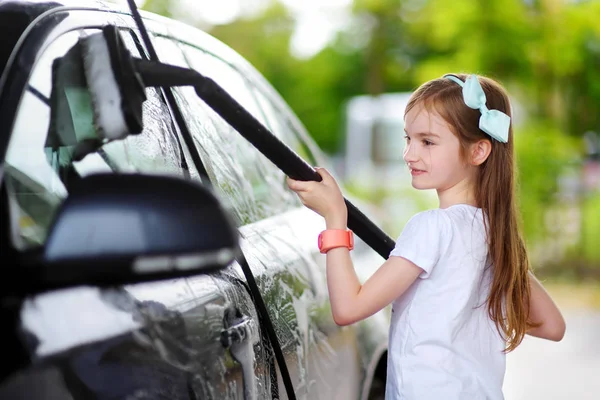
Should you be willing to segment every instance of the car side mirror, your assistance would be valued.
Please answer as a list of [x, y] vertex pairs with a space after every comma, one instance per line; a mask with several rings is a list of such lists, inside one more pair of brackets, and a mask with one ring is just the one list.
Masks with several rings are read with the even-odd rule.
[[99, 174], [85, 177], [73, 185], [69, 195], [57, 213], [51, 226], [40, 266], [35, 269], [37, 273], [34, 281], [45, 290], [63, 287], [89, 284], [99, 286], [128, 284], [160, 279], [176, 278], [216, 271], [229, 265], [240, 252], [238, 233], [231, 219], [210, 189], [200, 184], [173, 177], [129, 174]]

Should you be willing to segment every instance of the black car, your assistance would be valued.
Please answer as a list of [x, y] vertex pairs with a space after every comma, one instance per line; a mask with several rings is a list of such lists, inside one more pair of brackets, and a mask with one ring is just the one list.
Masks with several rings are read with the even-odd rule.
[[[285, 174], [199, 97], [192, 87], [145, 88], [142, 132], [98, 145], [94, 141], [95, 125], [87, 107], [90, 93], [61, 83], [81, 73], [76, 66], [61, 75], [57, 62], [67, 56], [82, 39], [112, 26], [134, 58], [151, 59], [154, 51], [161, 62], [193, 69], [212, 79], [257, 120], [308, 163], [334, 169], [282, 98], [245, 59], [207, 33], [170, 19], [142, 12], [152, 50], [129, 9], [111, 3], [72, 1], [11, 1], [0, 1], [0, 176], [1, 188], [0, 253], [4, 270], [1, 311], [4, 351], [0, 391], [1, 399], [189, 399], [286, 398], [285, 382], [273, 351], [280, 347], [297, 399], [362, 399], [382, 397], [385, 378], [389, 308], [353, 326], [337, 327], [331, 316], [324, 270], [325, 257], [318, 251], [316, 238], [325, 225], [321, 217], [304, 207], [286, 185]], [[149, 248], [151, 243], [200, 242], [191, 226], [202, 216], [186, 205], [204, 199], [215, 216], [222, 206], [239, 236], [240, 249], [258, 285], [278, 342], [269, 339], [242, 265], [218, 252], [211, 260], [227, 264], [198, 274], [171, 272], [159, 280], [97, 285], [87, 271], [109, 269], [119, 275], [118, 251]], [[125, 213], [84, 214], [101, 196], [138, 212], [141, 206], [156, 222], [171, 215], [183, 222], [170, 230], [157, 222], [152, 229], [135, 225], [139, 222]], [[49, 280], [75, 274], [80, 278], [51, 288], [28, 288], [22, 282], [37, 282], [32, 272], [42, 257], [60, 253], [91, 262], [63, 266], [59, 256], [43, 270]], [[359, 276], [366, 279], [383, 259], [357, 237], [353, 258]], [[107, 242], [98, 247], [85, 235], [105, 229]], [[78, 229], [57, 226], [69, 216], [77, 216]], [[150, 269], [158, 262], [136, 257], [136, 267]], [[206, 230], [201, 241], [219, 237], [220, 228]], [[185, 262], [178, 258], [179, 272], [185, 270]], [[147, 237], [131, 234], [139, 231], [150, 232]], [[220, 205], [210, 203], [213, 191]]]

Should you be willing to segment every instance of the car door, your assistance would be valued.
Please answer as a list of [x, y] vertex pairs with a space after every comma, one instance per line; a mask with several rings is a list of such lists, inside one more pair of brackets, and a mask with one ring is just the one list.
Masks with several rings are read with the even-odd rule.
[[[176, 97], [193, 133], [197, 148], [207, 162], [206, 166], [212, 181], [225, 198], [245, 197], [245, 202], [233, 202], [244, 241], [244, 251], [255, 274], [272, 318], [299, 398], [359, 398], [360, 362], [357, 352], [356, 337], [351, 329], [342, 329], [333, 322], [327, 297], [324, 269], [316, 263], [316, 237], [323, 224], [320, 217], [303, 207], [295, 194], [287, 188], [284, 174], [228, 125], [201, 100], [191, 88], [175, 88]], [[157, 35], [154, 39], [159, 56], [167, 62], [183, 66], [188, 65], [217, 82], [258, 120], [271, 129], [297, 151], [309, 155], [291, 131], [286, 131], [277, 117], [278, 110], [266, 108], [271, 104], [264, 98], [260, 98], [248, 80], [233, 66], [208, 51], [173, 37]], [[199, 118], [208, 114], [212, 117], [208, 120]]]
[[[216, 274], [105, 289], [82, 287], [55, 291], [27, 299], [20, 310], [19, 330], [28, 348], [32, 364], [31, 368], [17, 372], [0, 387], [2, 398], [57, 398], [52, 393], [61, 393], [59, 398], [99, 398], [206, 399], [243, 398], [247, 392], [254, 398], [265, 398], [268, 390], [262, 382], [244, 380], [246, 364], [234, 362], [227, 347], [232, 344], [230, 332], [236, 329], [247, 329], [250, 349], [262, 347], [254, 325], [256, 314], [248, 293], [232, 270]], [[39, 50], [32, 66], [20, 64], [18, 56], [13, 67], [28, 75], [27, 84], [22, 90], [14, 121], [3, 121], [13, 128], [4, 166], [5, 170], [3, 182], [7, 196], [2, 203], [8, 205], [11, 246], [22, 254], [36, 254], [45, 242], [49, 225], [56, 210], [68, 194], [70, 186], [82, 176], [98, 172], [165, 174], [201, 179], [180, 143], [180, 133], [173, 124], [169, 109], [160, 91], [148, 88], [144, 112], [145, 130], [140, 134], [102, 147], [80, 161], [74, 161], [73, 152], [86, 124], [73, 123], [73, 129], [60, 129], [57, 135], [51, 136], [54, 116], [51, 109], [52, 69], [53, 62], [72, 49], [80, 35], [94, 33], [103, 24], [114, 24], [121, 27], [129, 49], [138, 55], [141, 48], [133, 33], [134, 25], [129, 17], [110, 12], [87, 10], [60, 10], [62, 21], [47, 36], [24, 41], [22, 52], [29, 46]], [[76, 112], [86, 94], [70, 94], [69, 103], [70, 115], [61, 118], [90, 118]], [[46, 18], [57, 17], [48, 12]], [[250, 369], [255, 368], [250, 357]]]

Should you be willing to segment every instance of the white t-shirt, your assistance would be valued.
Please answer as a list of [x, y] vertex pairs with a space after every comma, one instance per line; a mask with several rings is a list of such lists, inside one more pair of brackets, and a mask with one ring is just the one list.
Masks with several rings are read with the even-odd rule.
[[390, 328], [386, 393], [386, 400], [408, 399], [413, 400], [494, 400], [503, 399], [502, 388], [505, 370], [505, 343], [489, 317], [486, 301], [492, 276], [492, 269], [487, 260], [488, 252], [482, 210], [472, 206], [462, 204], [443, 209], [436, 209], [418, 213], [409, 220], [390, 255], [406, 258], [424, 270], [419, 277], [404, 294], [394, 301]]

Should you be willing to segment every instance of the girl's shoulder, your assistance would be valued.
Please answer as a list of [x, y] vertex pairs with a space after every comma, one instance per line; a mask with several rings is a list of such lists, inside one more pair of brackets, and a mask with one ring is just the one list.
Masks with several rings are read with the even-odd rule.
[[445, 234], [449, 233], [451, 229], [452, 221], [445, 209], [438, 208], [421, 211], [417, 213], [410, 218], [406, 224], [404, 230], [428, 235], [437, 234]]
[[409, 231], [414, 234], [418, 232], [429, 235], [438, 234], [448, 236], [452, 234], [454, 228], [464, 231], [465, 229], [479, 231], [484, 229], [483, 218], [483, 213], [481, 209], [476, 207], [465, 204], [459, 204], [444, 208], [438, 208], [425, 210], [417, 213], [411, 217], [405, 225], [404, 230]]
[[421, 268], [424, 272], [420, 277], [424, 279], [428, 277], [433, 268], [444, 254], [447, 254], [453, 235], [452, 221], [444, 210], [438, 209], [432, 209], [419, 212], [411, 217], [404, 227], [396, 242], [395, 247], [390, 254], [390, 256], [398, 256], [409, 260]]
[[408, 223], [441, 223], [450, 222], [451, 220], [447, 209], [437, 208], [429, 209], [415, 213], [409, 220]]
[[480, 216], [482, 216], [482, 210], [480, 208], [466, 204], [457, 204], [446, 208], [438, 208], [425, 210], [413, 215], [409, 221], [424, 223], [451, 224], [454, 222], [462, 220], [471, 220]]

